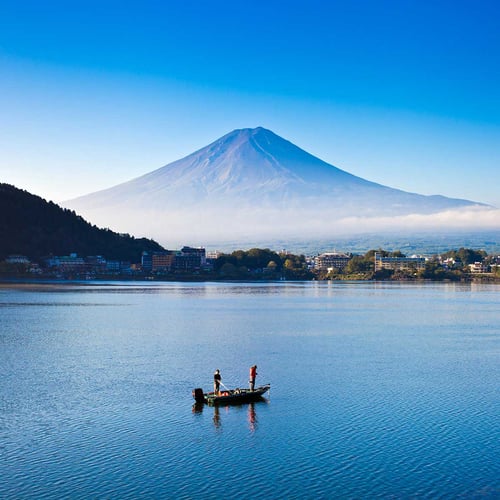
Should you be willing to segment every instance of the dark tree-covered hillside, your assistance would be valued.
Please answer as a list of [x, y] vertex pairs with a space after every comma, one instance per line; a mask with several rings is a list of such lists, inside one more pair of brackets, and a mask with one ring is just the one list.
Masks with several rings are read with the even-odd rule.
[[71, 210], [64, 209], [52, 202], [48, 202], [42, 198], [8, 184], [0, 183], [0, 260], [4, 260], [9, 254], [21, 254], [35, 260], [48, 255], [66, 255], [73, 252], [83, 256], [94, 255], [101, 255], [108, 259], [139, 262], [142, 251], [156, 251], [164, 249], [153, 240], [118, 234], [108, 229], [102, 229], [90, 224]]

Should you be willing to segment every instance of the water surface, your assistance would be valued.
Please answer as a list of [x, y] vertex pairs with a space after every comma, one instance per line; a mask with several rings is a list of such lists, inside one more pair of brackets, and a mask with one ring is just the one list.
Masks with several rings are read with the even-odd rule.
[[[267, 283], [250, 284], [116, 283], [88, 284], [0, 285], [0, 498], [14, 498], [392, 498], [500, 498], [499, 434], [500, 286], [494, 285], [367, 283]], [[257, 382], [273, 384], [269, 398], [253, 405], [195, 409], [190, 394], [194, 387], [210, 388], [214, 369], [220, 368], [226, 386], [246, 386], [250, 365], [258, 364]]]

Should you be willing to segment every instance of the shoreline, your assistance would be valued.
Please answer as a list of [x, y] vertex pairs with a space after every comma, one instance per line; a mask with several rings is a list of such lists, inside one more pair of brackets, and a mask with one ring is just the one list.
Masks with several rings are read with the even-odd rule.
[[78, 284], [83, 285], [102, 284], [117, 282], [136, 283], [242, 283], [289, 283], [312, 282], [322, 283], [333, 282], [366, 282], [395, 283], [485, 283], [500, 284], [500, 277], [483, 275], [479, 276], [472, 276], [468, 275], [456, 280], [446, 279], [421, 279], [417, 278], [413, 279], [380, 279], [368, 278], [364, 279], [360, 277], [353, 278], [333, 279], [308, 279], [215, 279], [212, 277], [205, 279], [198, 277], [192, 279], [166, 278], [153, 278], [110, 277], [95, 279], [51, 278], [45, 277], [41, 278], [25, 277], [20, 277], [16, 278], [0, 276], [0, 285], [15, 284]]

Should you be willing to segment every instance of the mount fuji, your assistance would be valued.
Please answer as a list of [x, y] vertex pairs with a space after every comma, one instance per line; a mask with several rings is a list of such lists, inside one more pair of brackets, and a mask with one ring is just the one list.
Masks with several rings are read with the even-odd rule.
[[162, 242], [187, 242], [201, 243], [306, 237], [353, 233], [375, 229], [378, 224], [392, 229], [397, 221], [405, 228], [408, 224], [425, 224], [433, 214], [453, 214], [454, 220], [460, 220], [460, 213], [492, 209], [486, 205], [462, 199], [453, 199], [438, 195], [427, 196], [401, 191], [360, 178], [323, 161], [268, 130], [259, 128], [235, 130], [190, 155], [128, 182], [65, 202], [64, 206], [74, 210], [96, 224], [103, 225], [122, 232], [146, 234]]

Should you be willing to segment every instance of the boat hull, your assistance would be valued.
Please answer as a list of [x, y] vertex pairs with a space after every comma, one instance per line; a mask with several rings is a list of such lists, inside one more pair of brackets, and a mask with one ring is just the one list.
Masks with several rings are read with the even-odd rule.
[[258, 387], [253, 391], [249, 389], [238, 389], [222, 391], [217, 395], [213, 392], [209, 393], [203, 393], [201, 389], [197, 389], [193, 390], [193, 396], [198, 403], [205, 403], [211, 405], [236, 404], [241, 404], [260, 400], [265, 393], [269, 391], [271, 385], [267, 385]]

